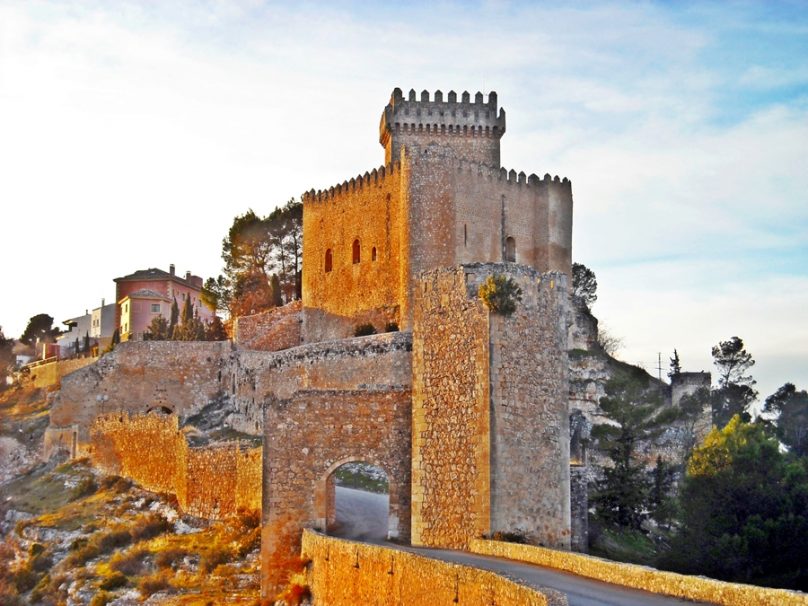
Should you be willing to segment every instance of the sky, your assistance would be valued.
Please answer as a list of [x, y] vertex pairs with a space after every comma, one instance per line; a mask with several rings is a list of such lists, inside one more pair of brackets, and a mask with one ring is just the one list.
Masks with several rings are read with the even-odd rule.
[[509, 125], [502, 142], [502, 166], [521, 172], [565, 176], [572, 180], [574, 200], [573, 259], [595, 270], [599, 287], [594, 312], [610, 333], [623, 341], [618, 357], [655, 373], [659, 352], [665, 369], [675, 347], [685, 370], [711, 369], [710, 347], [737, 334], [758, 363], [752, 370], [763, 398], [787, 381], [808, 390], [808, 2], [425, 2], [421, 3], [213, 1], [171, 2], [0, 0], [0, 266], [3, 272], [0, 323], [6, 336], [20, 336], [30, 316], [46, 312], [61, 322], [114, 299], [114, 278], [151, 266], [210, 277], [221, 272], [221, 242], [235, 216], [252, 209], [261, 215], [310, 189], [326, 188], [384, 163], [377, 123], [393, 89], [497, 92]]

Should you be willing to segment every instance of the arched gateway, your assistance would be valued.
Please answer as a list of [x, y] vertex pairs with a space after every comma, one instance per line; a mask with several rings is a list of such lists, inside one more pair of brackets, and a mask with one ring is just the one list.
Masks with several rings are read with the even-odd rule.
[[329, 513], [329, 479], [337, 468], [350, 461], [367, 461], [385, 471], [389, 484], [388, 537], [409, 541], [410, 531], [411, 429], [411, 392], [407, 390], [324, 390], [298, 391], [288, 399], [269, 401], [265, 409], [264, 476], [264, 512], [262, 561], [263, 587], [277, 585], [289, 562], [300, 553], [301, 530], [306, 527], [327, 530]]

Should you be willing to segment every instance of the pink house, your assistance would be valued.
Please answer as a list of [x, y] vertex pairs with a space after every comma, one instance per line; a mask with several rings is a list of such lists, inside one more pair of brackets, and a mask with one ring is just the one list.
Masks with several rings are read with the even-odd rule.
[[186, 299], [190, 298], [192, 307], [200, 319], [207, 324], [213, 317], [214, 312], [201, 301], [202, 278], [187, 271], [184, 278], [175, 275], [175, 267], [172, 263], [168, 272], [155, 268], [137, 271], [129, 275], [116, 278], [117, 323], [122, 340], [141, 338], [150, 325], [154, 317], [158, 315], [170, 320], [172, 305], [175, 299], [181, 312]]

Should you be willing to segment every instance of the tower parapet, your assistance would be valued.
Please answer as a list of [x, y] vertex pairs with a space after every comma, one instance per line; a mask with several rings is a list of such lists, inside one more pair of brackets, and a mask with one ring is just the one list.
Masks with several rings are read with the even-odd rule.
[[430, 100], [430, 93], [425, 90], [417, 97], [415, 90], [410, 90], [406, 100], [400, 88], [395, 88], [381, 118], [380, 127], [380, 143], [385, 149], [386, 163], [400, 159], [401, 147], [421, 147], [432, 144], [451, 148], [458, 157], [489, 166], [500, 167], [500, 139], [506, 129], [505, 111], [497, 106], [497, 94], [491, 91], [486, 102], [481, 92], [476, 92], [473, 102], [468, 92], [463, 92], [458, 102], [458, 94], [451, 90], [445, 98], [441, 90], [436, 91]]

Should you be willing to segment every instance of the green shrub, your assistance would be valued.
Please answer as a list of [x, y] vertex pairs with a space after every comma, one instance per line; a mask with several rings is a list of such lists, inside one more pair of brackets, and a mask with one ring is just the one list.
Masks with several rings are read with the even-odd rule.
[[490, 310], [505, 316], [510, 316], [516, 309], [516, 305], [522, 298], [522, 291], [512, 278], [507, 278], [502, 275], [494, 275], [488, 277], [484, 283], [479, 288], [478, 294], [485, 304]]
[[137, 542], [153, 538], [165, 532], [171, 528], [170, 523], [160, 516], [156, 514], [149, 514], [141, 516], [137, 519], [137, 525], [130, 531], [133, 542]]
[[157, 553], [155, 560], [156, 567], [163, 569], [174, 568], [175, 564], [186, 557], [189, 553], [187, 550], [179, 548], [170, 548]]
[[363, 336], [367, 336], [371, 335], [376, 334], [376, 330], [372, 323], [366, 323], [364, 324], [360, 324], [355, 327], [354, 336], [358, 337]]
[[93, 494], [99, 489], [93, 476], [86, 476], [72, 489], [72, 499], [79, 499]]
[[113, 555], [109, 562], [110, 568], [117, 572], [127, 576], [137, 576], [141, 575], [146, 567], [146, 561], [150, 553], [147, 549], [135, 549], [124, 553], [117, 553]]
[[233, 559], [233, 551], [229, 547], [218, 545], [216, 545], [211, 547], [207, 554], [203, 555], [200, 561], [200, 571], [206, 574], [211, 572], [219, 565], [227, 563]]
[[116, 597], [115, 595], [106, 591], [100, 591], [94, 595], [92, 599], [89, 604], [89, 606], [104, 606], [115, 599]]
[[147, 598], [153, 594], [171, 587], [166, 571], [159, 571], [151, 575], [142, 578], [138, 584], [138, 589], [144, 599]]
[[14, 575], [14, 581], [15, 587], [18, 593], [22, 594], [27, 592], [34, 588], [40, 580], [40, 576], [34, 571], [30, 564], [27, 563], [18, 568]]
[[102, 590], [113, 590], [125, 586], [128, 582], [127, 576], [119, 572], [116, 572], [102, 580], [99, 584], [99, 588]]

